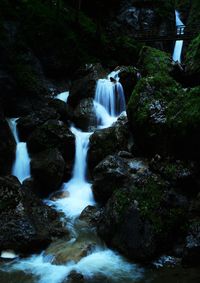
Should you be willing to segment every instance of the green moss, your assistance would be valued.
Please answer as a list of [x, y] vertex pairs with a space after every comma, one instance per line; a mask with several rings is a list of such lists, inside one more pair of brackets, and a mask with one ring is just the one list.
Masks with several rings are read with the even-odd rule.
[[187, 71], [191, 73], [200, 73], [200, 60], [199, 62], [200, 54], [200, 35], [199, 35], [192, 41], [187, 50], [186, 57], [186, 59]]
[[148, 75], [163, 74], [167, 75], [170, 71], [172, 67], [171, 66], [171, 56], [168, 54], [164, 52], [157, 49], [146, 46], [144, 46], [141, 50], [139, 57], [139, 59], [138, 64], [143, 71], [144, 75]]

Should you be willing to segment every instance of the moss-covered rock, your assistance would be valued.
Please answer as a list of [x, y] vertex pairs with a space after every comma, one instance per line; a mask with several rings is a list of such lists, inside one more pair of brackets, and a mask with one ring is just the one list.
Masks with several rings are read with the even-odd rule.
[[128, 118], [134, 134], [135, 140], [140, 149], [148, 154], [157, 153], [164, 155], [169, 155], [169, 154], [177, 156], [197, 159], [200, 155], [198, 144], [200, 139], [199, 132], [200, 123], [199, 110], [200, 105], [199, 96], [199, 87], [184, 91], [180, 85], [173, 80], [170, 76], [158, 73], [153, 76], [144, 78], [139, 81], [134, 90], [128, 104]]
[[130, 258], [140, 261], [147, 261], [157, 256], [168, 249], [171, 248], [175, 240], [178, 239], [179, 235], [185, 231], [185, 222], [187, 210], [187, 202], [185, 198], [174, 193], [173, 190], [170, 191], [167, 183], [155, 175], [150, 175], [143, 179], [139, 186], [137, 184], [133, 185], [126, 189], [120, 189], [116, 190], [108, 202], [106, 206], [98, 227], [98, 231], [101, 237], [109, 244]]

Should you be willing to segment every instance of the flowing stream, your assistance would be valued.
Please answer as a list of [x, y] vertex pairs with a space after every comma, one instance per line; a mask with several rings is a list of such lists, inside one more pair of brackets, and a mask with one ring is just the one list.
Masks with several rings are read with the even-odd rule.
[[[175, 45], [173, 55], [173, 60], [176, 62], [177, 61], [181, 63], [181, 57], [183, 45], [183, 40], [177, 40], [175, 43]], [[183, 22], [181, 21], [179, 12], [176, 9], [175, 13], [176, 21], [176, 26], [184, 26]], [[181, 34], [182, 34], [185, 32], [181, 30]]]
[[22, 183], [25, 179], [30, 177], [30, 159], [28, 154], [27, 145], [25, 142], [20, 142], [17, 129], [17, 122], [18, 118], [12, 118], [8, 120], [8, 122], [10, 127], [16, 142], [16, 154], [14, 163], [12, 169], [12, 175], [16, 176], [19, 180]]

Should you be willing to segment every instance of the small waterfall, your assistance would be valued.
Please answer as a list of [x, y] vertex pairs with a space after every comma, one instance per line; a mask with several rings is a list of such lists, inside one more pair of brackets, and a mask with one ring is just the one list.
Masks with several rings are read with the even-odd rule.
[[49, 201], [48, 203], [51, 205], [56, 206], [57, 209], [62, 211], [69, 217], [73, 219], [79, 216], [82, 211], [86, 206], [95, 204], [91, 188], [91, 184], [87, 181], [86, 177], [87, 165], [86, 161], [89, 143], [89, 138], [92, 133], [83, 132], [79, 130], [74, 127], [71, 127], [71, 130], [74, 134], [76, 138], [76, 147], [75, 160], [72, 179], [68, 182], [63, 184], [62, 190], [69, 195], [65, 198], [60, 199], [54, 202]]
[[63, 92], [55, 96], [55, 98], [60, 100], [66, 103], [67, 103], [67, 100], [69, 96], [69, 91], [65, 91], [67, 92]]
[[112, 117], [118, 117], [121, 112], [125, 111], [126, 106], [125, 104], [125, 100], [123, 88], [120, 82], [119, 83], [119, 79], [118, 75], [120, 71], [114, 71], [110, 73], [106, 79], [99, 79], [97, 83], [96, 91], [95, 96], [95, 102], [98, 103], [104, 107], [109, 115]]
[[27, 145], [25, 142], [20, 142], [17, 130], [17, 119], [19, 118], [13, 118], [8, 120], [9, 124], [17, 145], [16, 148], [16, 154], [14, 163], [12, 169], [12, 175], [16, 176], [19, 180], [22, 183], [26, 178], [30, 177], [30, 159], [28, 154]]
[[[177, 40], [175, 44], [173, 55], [173, 59], [176, 63], [176, 61], [181, 62], [181, 57], [183, 44], [183, 40]], [[184, 26], [183, 22], [181, 21], [180, 16], [178, 11], [175, 11], [176, 21], [176, 26], [180, 26], [180, 25]], [[185, 32], [181, 31], [182, 34]]]

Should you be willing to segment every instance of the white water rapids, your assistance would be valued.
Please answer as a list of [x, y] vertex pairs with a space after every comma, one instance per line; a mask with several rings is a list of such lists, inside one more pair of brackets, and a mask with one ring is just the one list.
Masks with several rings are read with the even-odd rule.
[[[177, 40], [175, 43], [175, 45], [173, 55], [173, 60], [176, 62], [177, 61], [181, 63], [181, 57], [183, 45], [183, 40]], [[181, 21], [180, 16], [178, 11], [175, 11], [176, 22], [176, 26], [184, 26], [183, 22]], [[183, 31], [180, 32], [183, 33]]]
[[[130, 263], [117, 253], [107, 248], [99, 240], [95, 242], [95, 247], [89, 254], [82, 258], [77, 262], [71, 261], [61, 265], [56, 265], [53, 261], [54, 256], [46, 255], [44, 252], [39, 255], [34, 255], [26, 259], [15, 260], [17, 261], [4, 267], [3, 271], [13, 272], [22, 271], [32, 276], [34, 281], [30, 282], [45, 283], [61, 283], [73, 269], [83, 275], [86, 281], [94, 276], [105, 276], [109, 281], [105, 282], [113, 282], [120, 283], [124, 282], [129, 283], [138, 282], [143, 275], [143, 270], [136, 265]], [[64, 213], [74, 231], [72, 242], [78, 241], [82, 231], [76, 231], [76, 222], [83, 209], [89, 205], [95, 205], [90, 183], [87, 181], [87, 153], [89, 146], [89, 138], [92, 133], [82, 131], [72, 126], [71, 130], [74, 134], [76, 138], [76, 149], [75, 160], [72, 177], [70, 181], [62, 185], [61, 190], [64, 193], [62, 198], [55, 200], [47, 200], [46, 203], [54, 207], [58, 210]], [[97, 83], [94, 105], [94, 107], [98, 120], [97, 128], [102, 128], [109, 127], [125, 109], [125, 100], [122, 85], [119, 83], [118, 72], [112, 72], [107, 79], [99, 80]], [[110, 76], [116, 79], [116, 83], [110, 82]], [[118, 89], [116, 91], [116, 85], [118, 85]], [[63, 100], [64, 97], [59, 98]], [[90, 233], [95, 233], [90, 231]]]

